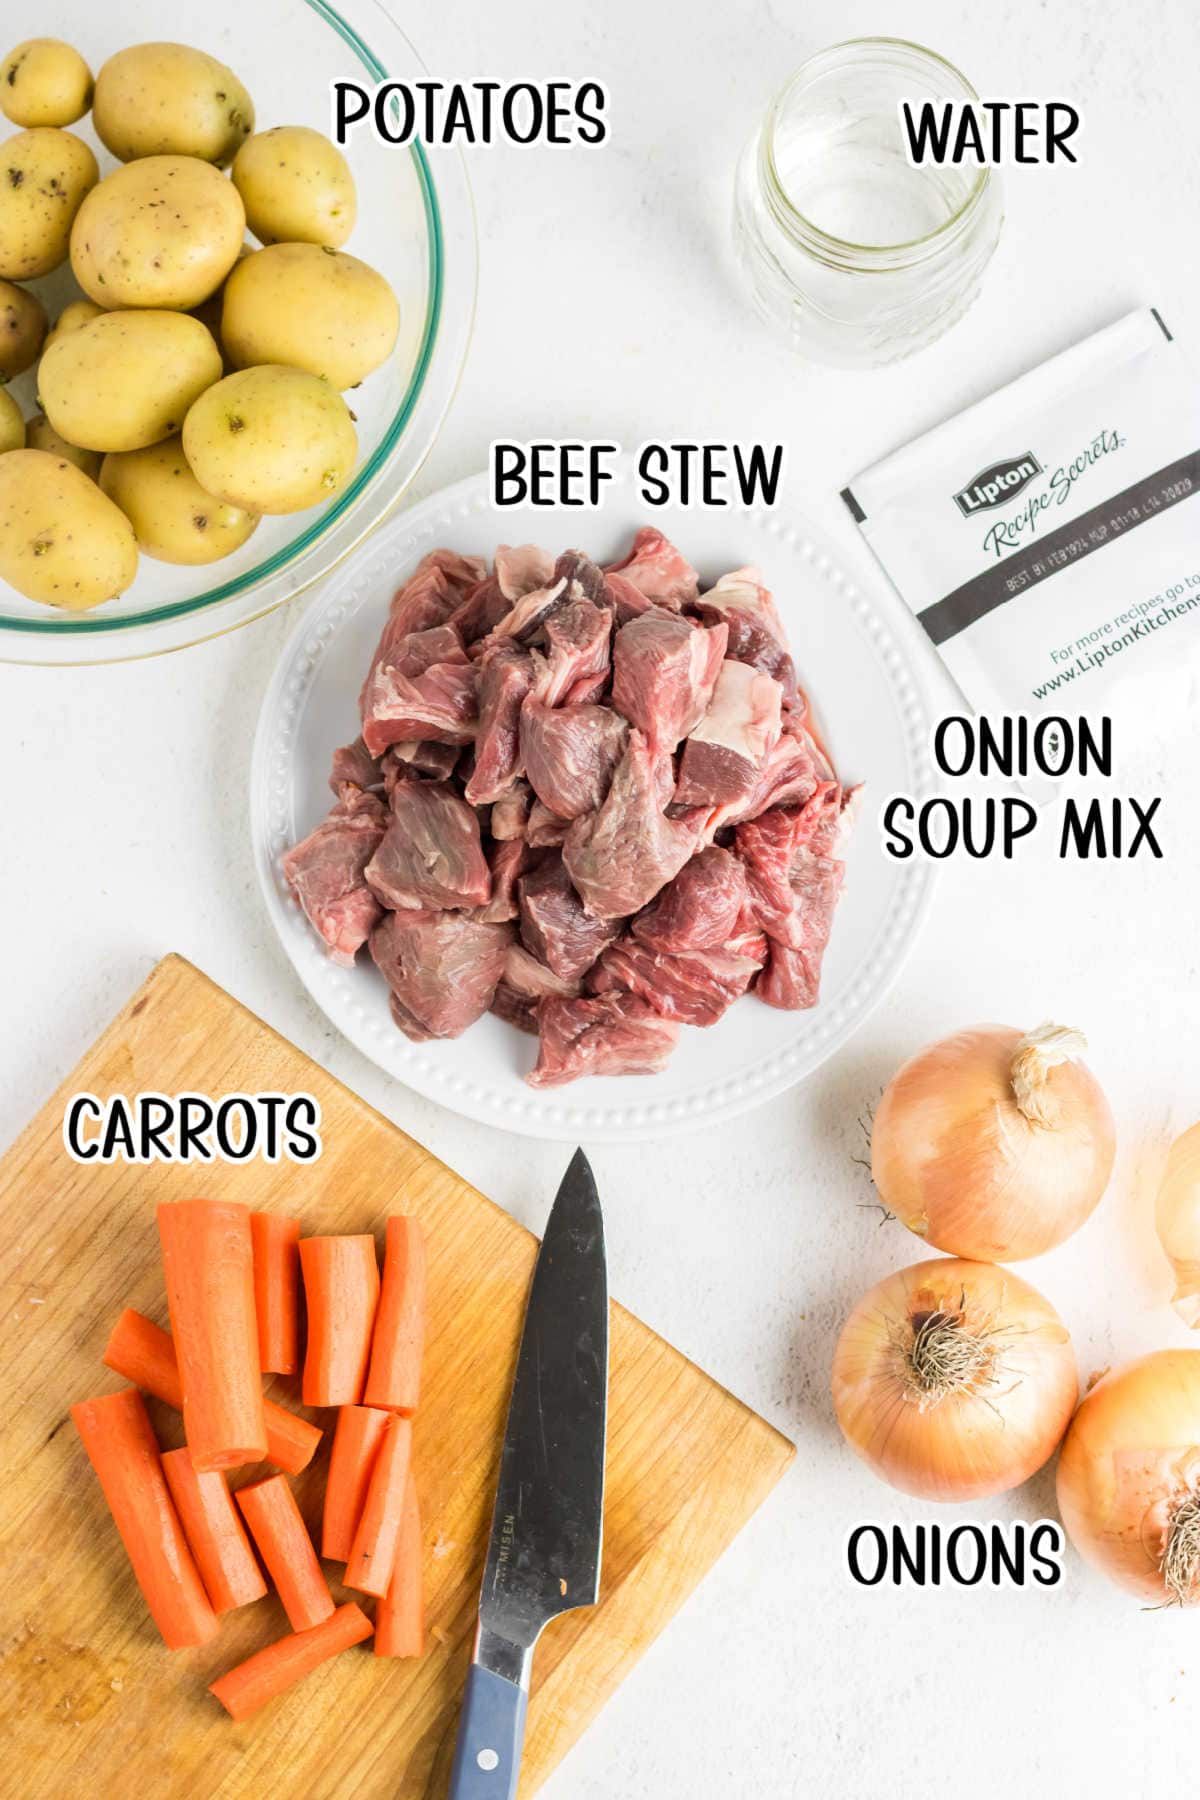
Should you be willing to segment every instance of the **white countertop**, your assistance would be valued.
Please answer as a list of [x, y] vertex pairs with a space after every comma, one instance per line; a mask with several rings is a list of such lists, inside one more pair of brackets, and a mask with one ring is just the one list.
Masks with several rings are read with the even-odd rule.
[[[1121, 1129], [1118, 1169], [1103, 1206], [1074, 1241], [1023, 1271], [1053, 1299], [1073, 1331], [1082, 1373], [1188, 1336], [1167, 1306], [1169, 1279], [1152, 1234], [1151, 1198], [1168, 1137], [1200, 1114], [1196, 1069], [1198, 844], [1196, 686], [1122, 758], [1121, 788], [1162, 795], [1163, 862], [1058, 864], [1047, 839], [1014, 864], [953, 863], [943, 874], [921, 943], [894, 991], [856, 1041], [804, 1087], [730, 1126], [664, 1144], [597, 1151], [616, 1295], [798, 1442], [794, 1469], [544, 1789], [548, 1800], [692, 1800], [695, 1795], [917, 1800], [949, 1784], [984, 1800], [1028, 1793], [1163, 1795], [1194, 1790], [1200, 1618], [1145, 1611], [1070, 1560], [1056, 1591], [861, 1591], [844, 1574], [843, 1539], [855, 1521], [921, 1519], [932, 1511], [881, 1488], [840, 1441], [826, 1393], [833, 1338], [850, 1305], [883, 1273], [920, 1258], [919, 1242], [871, 1211], [860, 1123], [901, 1058], [928, 1039], [983, 1017], [1028, 1026], [1051, 1014], [1086, 1028]], [[603, 78], [612, 92], [613, 143], [604, 151], [491, 149], [470, 154], [483, 250], [477, 333], [461, 394], [417, 489], [421, 495], [482, 466], [491, 437], [696, 435], [789, 442], [789, 495], [876, 580], [835, 493], [877, 454], [1137, 303], [1155, 302], [1178, 334], [1200, 344], [1200, 162], [1194, 104], [1200, 25], [1190, 0], [1159, 0], [1152, 12], [1113, 0], [959, 6], [916, 0], [888, 23], [958, 61], [986, 96], [1067, 97], [1085, 112], [1080, 165], [1010, 175], [1007, 230], [978, 305], [949, 337], [909, 364], [860, 376], [792, 364], [743, 306], [728, 257], [729, 178], [740, 143], [786, 70], [823, 44], [880, 28], [880, 10], [855, 0], [733, 0], [719, 9], [670, 4], [443, 6], [409, 0], [403, 22], [435, 74]], [[274, 942], [255, 887], [246, 833], [246, 771], [258, 702], [294, 613], [284, 610], [230, 638], [163, 660], [95, 670], [0, 669], [5, 879], [0, 890], [0, 1140], [8, 1142], [162, 953], [179, 950], [531, 1226], [540, 1226], [564, 1152], [464, 1122], [386, 1080], [324, 1025]], [[1054, 1509], [1046, 1473], [1013, 1496], [944, 1515], [1033, 1519]]]

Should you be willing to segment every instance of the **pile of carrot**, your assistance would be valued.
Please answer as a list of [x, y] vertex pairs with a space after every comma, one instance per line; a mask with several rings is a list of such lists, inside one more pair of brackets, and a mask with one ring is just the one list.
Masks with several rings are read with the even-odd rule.
[[[152, 1617], [169, 1649], [203, 1646], [218, 1634], [219, 1615], [262, 1599], [273, 1584], [292, 1630], [213, 1682], [210, 1690], [235, 1720], [244, 1719], [342, 1650], [371, 1636], [379, 1657], [418, 1657], [423, 1651], [422, 1525], [413, 1469], [413, 1418], [418, 1406], [426, 1320], [426, 1254], [421, 1226], [407, 1215], [388, 1218], [382, 1281], [371, 1235], [301, 1237], [299, 1222], [224, 1201], [194, 1200], [159, 1205], [157, 1214], [171, 1331], [126, 1308], [113, 1328], [102, 1360], [134, 1386], [74, 1405], [71, 1412]], [[320, 1555], [345, 1564], [344, 1585], [377, 1601], [375, 1621], [357, 1603], [336, 1604], [288, 1479], [309, 1465], [322, 1429], [262, 1395], [262, 1375], [300, 1376], [303, 1405], [338, 1408], [324, 1496]], [[143, 1390], [183, 1413], [185, 1447], [161, 1453], [143, 1399]], [[279, 1470], [231, 1490], [227, 1473], [265, 1460]], [[302, 1358], [301, 1313], [308, 1318]]]

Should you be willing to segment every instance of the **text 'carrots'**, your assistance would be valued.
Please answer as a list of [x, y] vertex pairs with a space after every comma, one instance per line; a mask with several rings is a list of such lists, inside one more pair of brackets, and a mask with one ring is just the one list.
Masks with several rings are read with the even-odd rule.
[[376, 1456], [389, 1415], [385, 1410], [350, 1405], [340, 1408], [331, 1452], [325, 1493], [322, 1529], [322, 1553], [324, 1557], [346, 1562], [350, 1556], [355, 1531], [362, 1512]]
[[165, 1452], [162, 1459], [164, 1473], [189, 1546], [214, 1609], [219, 1615], [255, 1601], [268, 1592], [222, 1471], [197, 1472], [187, 1447]]
[[378, 1604], [374, 1650], [377, 1656], [404, 1658], [421, 1657], [424, 1649], [422, 1531], [415, 1477], [410, 1463], [395, 1564], [387, 1592]]
[[240, 1489], [236, 1498], [295, 1632], [309, 1631], [333, 1615], [334, 1604], [306, 1527], [286, 1477], [279, 1474]]
[[218, 1619], [209, 1601], [185, 1537], [163, 1473], [157, 1443], [140, 1393], [133, 1388], [71, 1406], [71, 1415], [102, 1488], [147, 1606], [169, 1650], [192, 1647], [208, 1643], [218, 1632]]
[[196, 1468], [201, 1471], [235, 1467], [264, 1458], [267, 1451], [255, 1315], [252, 1249], [248, 1210], [239, 1204], [206, 1200], [161, 1203], [157, 1209], [166, 1290], [183, 1393], [183, 1413], [186, 1438]]
[[[120, 1375], [177, 1410], [182, 1410], [182, 1387], [171, 1334], [134, 1309], [125, 1308], [115, 1323], [103, 1356], [104, 1363]], [[299, 1473], [311, 1460], [322, 1436], [320, 1429], [268, 1399], [263, 1401], [269, 1460], [289, 1474]]]
[[251, 1212], [250, 1221], [252, 1242], [255, 1303], [261, 1371], [294, 1375], [299, 1369], [299, 1306], [300, 1268], [298, 1251], [300, 1222], [273, 1213]]
[[374, 1237], [368, 1235], [311, 1237], [300, 1241], [300, 1254], [307, 1310], [307, 1343], [302, 1386], [304, 1405], [335, 1406], [360, 1402], [366, 1375], [380, 1285]]
[[324, 1623], [311, 1630], [288, 1636], [261, 1650], [211, 1684], [210, 1690], [235, 1720], [245, 1719], [326, 1661], [373, 1634], [372, 1623], [355, 1603], [342, 1604]]
[[417, 1410], [426, 1321], [426, 1254], [423, 1230], [415, 1218], [397, 1215], [388, 1218], [383, 1276], [364, 1400], [367, 1405], [396, 1410], [410, 1416]]
[[408, 1420], [395, 1413], [389, 1415], [373, 1468], [362, 1513], [355, 1534], [345, 1574], [346, 1585], [380, 1598], [386, 1594], [396, 1562], [412, 1448], [412, 1426]]

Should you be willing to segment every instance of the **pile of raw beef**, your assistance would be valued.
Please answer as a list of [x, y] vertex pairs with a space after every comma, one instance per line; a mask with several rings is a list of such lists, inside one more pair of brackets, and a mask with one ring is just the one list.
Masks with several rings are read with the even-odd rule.
[[333, 757], [334, 810], [283, 861], [297, 899], [334, 959], [349, 966], [364, 943], [388, 984], [395, 1023], [412, 1040], [454, 1037], [489, 1010], [540, 1040], [530, 1083], [541, 1088], [588, 1075], [658, 1072], [667, 1062], [682, 1023], [709, 1026], [748, 990], [775, 1008], [812, 1007], [844, 871], [838, 853], [849, 801], [813, 731], [777, 611], [757, 569], [738, 569], [701, 594], [696, 572], [657, 529], [644, 528], [624, 561], [602, 569], [577, 550], [554, 559], [535, 546], [499, 547], [490, 571], [482, 559], [433, 550], [396, 596], [360, 696], [362, 736]]

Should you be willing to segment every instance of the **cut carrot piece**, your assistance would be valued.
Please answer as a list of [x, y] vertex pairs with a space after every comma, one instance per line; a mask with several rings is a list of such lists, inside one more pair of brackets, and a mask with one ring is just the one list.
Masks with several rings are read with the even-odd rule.
[[299, 1303], [300, 1271], [298, 1251], [300, 1222], [271, 1213], [251, 1212], [250, 1219], [260, 1367], [265, 1372], [293, 1374], [299, 1371]]
[[389, 1414], [385, 1411], [368, 1407], [349, 1405], [340, 1408], [331, 1453], [325, 1493], [322, 1530], [322, 1553], [324, 1557], [346, 1562], [350, 1556], [355, 1530], [362, 1513], [373, 1467]]
[[424, 1234], [418, 1220], [408, 1216], [393, 1216], [388, 1218], [382, 1284], [364, 1400], [367, 1405], [395, 1410], [411, 1417], [418, 1405], [426, 1315], [426, 1255]]
[[235, 1496], [294, 1630], [301, 1632], [313, 1629], [334, 1614], [334, 1604], [306, 1527], [286, 1478], [280, 1474], [241, 1488]]
[[[171, 1334], [132, 1308], [125, 1308], [117, 1320], [103, 1354], [104, 1364], [176, 1410], [182, 1410], [182, 1388]], [[270, 1400], [263, 1399], [268, 1459], [289, 1474], [299, 1473], [312, 1459], [322, 1434], [319, 1428]]]
[[369, 1619], [354, 1602], [339, 1606], [329, 1619], [312, 1630], [288, 1636], [268, 1646], [212, 1683], [209, 1690], [235, 1720], [244, 1720], [339, 1652], [367, 1639], [374, 1629]]
[[374, 1237], [368, 1235], [320, 1236], [301, 1240], [300, 1253], [308, 1316], [308, 1329], [302, 1388], [304, 1405], [335, 1406], [358, 1403], [362, 1396], [379, 1293], [379, 1278]]
[[222, 1614], [258, 1600], [267, 1594], [267, 1587], [230, 1494], [225, 1475], [220, 1471], [197, 1473], [187, 1446], [163, 1454], [163, 1470], [188, 1543], [215, 1612]]
[[255, 1316], [252, 1250], [248, 1209], [240, 1204], [206, 1200], [160, 1203], [157, 1213], [166, 1289], [182, 1389], [185, 1436], [196, 1468], [201, 1471], [235, 1467], [264, 1458], [267, 1450]]
[[219, 1626], [188, 1545], [162, 1470], [158, 1446], [140, 1392], [133, 1388], [71, 1406], [70, 1412], [101, 1486], [147, 1606], [169, 1650], [201, 1646], [216, 1636]]
[[387, 1593], [380, 1601], [377, 1611], [374, 1651], [377, 1656], [410, 1658], [422, 1656], [424, 1648], [424, 1630], [421, 1520], [414, 1473], [410, 1463], [395, 1564]]
[[395, 1564], [403, 1514], [412, 1443], [412, 1424], [396, 1413], [389, 1416], [371, 1476], [361, 1518], [356, 1529], [345, 1576], [346, 1586], [380, 1597], [386, 1594]]

